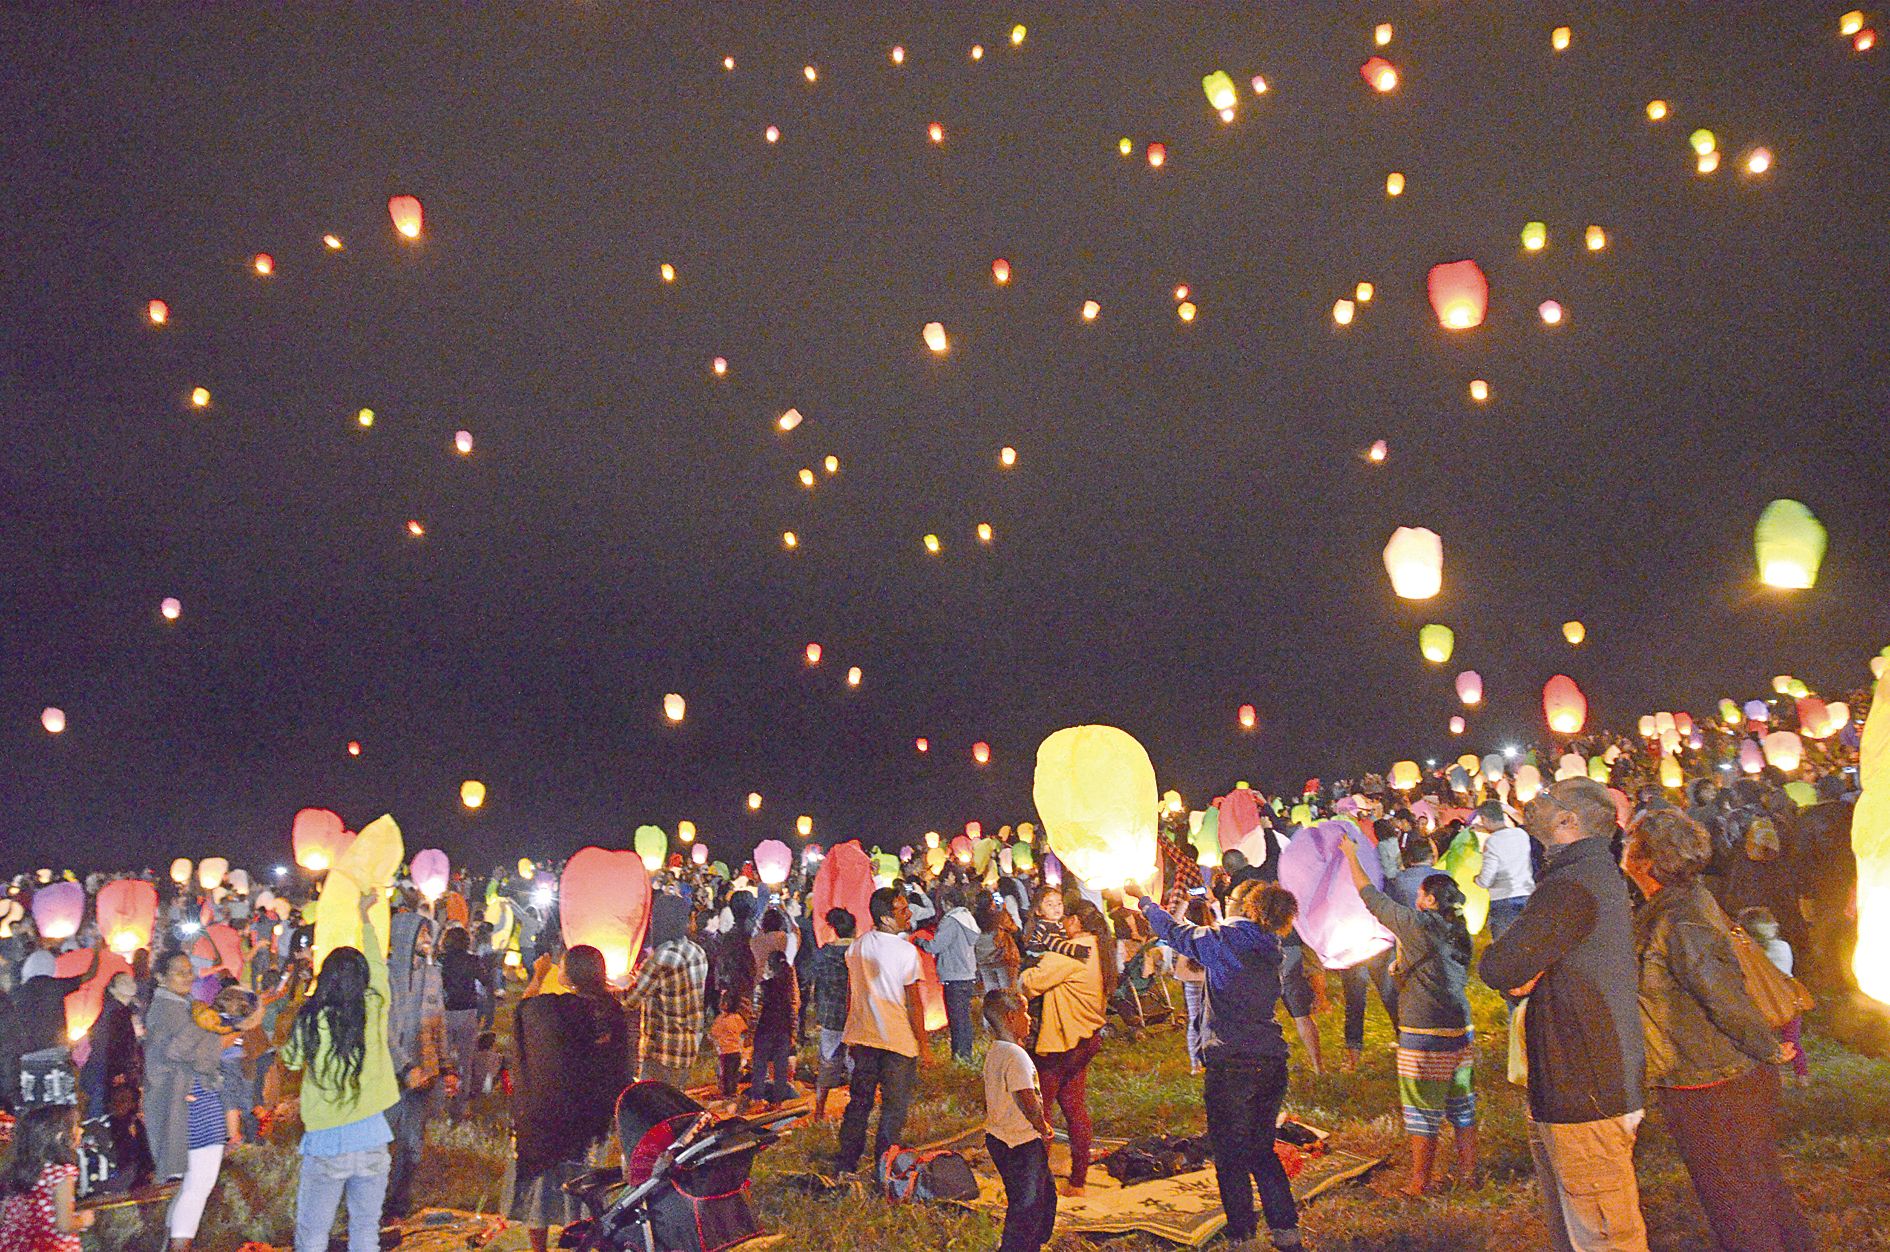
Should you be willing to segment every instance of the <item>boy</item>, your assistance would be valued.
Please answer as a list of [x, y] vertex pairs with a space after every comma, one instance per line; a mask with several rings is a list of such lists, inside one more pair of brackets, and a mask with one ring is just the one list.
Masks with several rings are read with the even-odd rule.
[[855, 935], [856, 921], [846, 908], [832, 908], [825, 919], [834, 936], [833, 941], [819, 948], [813, 958], [812, 979], [816, 1021], [819, 1029], [819, 1062], [812, 1118], [817, 1123], [825, 1120], [829, 1090], [847, 1083], [849, 1067], [843, 1036], [850, 999], [850, 981], [845, 957]]
[[1034, 1063], [1019, 1041], [1028, 1035], [1030, 1018], [1026, 1002], [1016, 991], [1001, 989], [986, 992], [981, 1009], [992, 1039], [984, 1060], [986, 1146], [1007, 1193], [1005, 1220], [999, 1252], [1038, 1252], [1052, 1235], [1057, 1199], [1046, 1150], [1053, 1134], [1043, 1110]]

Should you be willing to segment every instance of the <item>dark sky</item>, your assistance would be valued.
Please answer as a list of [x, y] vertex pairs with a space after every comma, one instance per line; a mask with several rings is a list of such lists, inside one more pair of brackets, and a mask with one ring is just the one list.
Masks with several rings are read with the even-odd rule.
[[[1162, 779], [1198, 805], [1241, 777], [1277, 785], [1537, 735], [1544, 679], [1574, 674], [1603, 723], [1755, 693], [1780, 670], [1835, 689], [1865, 680], [1864, 659], [1889, 640], [1890, 47], [1860, 56], [1836, 32], [1837, 4], [1525, 5], [1441, 4], [977, 6], [409, 5], [52, 6], [0, 16], [9, 65], [0, 93], [0, 385], [7, 451], [0, 461], [0, 836], [8, 864], [161, 862], [174, 854], [280, 858], [297, 806], [335, 806], [354, 826], [391, 810], [410, 841], [472, 860], [627, 840], [635, 824], [692, 818], [724, 854], [814, 814], [821, 836], [899, 845], [929, 828], [1026, 818], [1035, 745], [1060, 725], [1106, 720], [1142, 739]], [[1790, 598], [1755, 585], [1750, 530], [1774, 496], [1810, 502], [1831, 532], [1817, 588]], [[1379, 553], [1395, 526], [1429, 525], [1446, 543], [1445, 593], [1426, 606], [1392, 597]], [[1490, 275], [1490, 320], [1447, 337], [1425, 303], [1426, 269], [1468, 255]], [[1462, 742], [1445, 734], [1457, 669], [1478, 668], [1489, 696]], [[1402, 86], [1381, 97], [1357, 73], [1387, 19]], [[1235, 125], [1214, 118], [1199, 79], [1223, 67], [1243, 86]], [[1458, 655], [1443, 669], [1420, 661], [1414, 632], [1426, 620], [1454, 626]], [[425, 202], [425, 240], [397, 240], [385, 204], [404, 192]], [[1687, 132], [1715, 129], [1727, 164], [1697, 177]], [[1378, 294], [1342, 332], [1329, 310], [1362, 279]], [[794, 474], [832, 452], [843, 469], [808, 493]], [[1517, 235], [1530, 218], [1549, 223], [1550, 248], [1525, 256]], [[1747, 177], [1738, 158], [1760, 143], [1778, 155], [1771, 174]], [[457, 804], [463, 778], [491, 788], [476, 817]], [[932, 319], [952, 335], [942, 359], [920, 342]], [[689, 699], [682, 727], [661, 719], [666, 691]], [[1175, 284], [1190, 285], [1199, 319], [1176, 319]], [[1552, 331], [1534, 313], [1549, 297], [1570, 314]], [[68, 712], [65, 735], [40, 730], [44, 705]], [[1577, 651], [1557, 631], [1572, 616], [1591, 630]], [[1238, 733], [1240, 703], [1259, 706], [1260, 733]], [[787, 436], [771, 424], [790, 405], [808, 420]]]

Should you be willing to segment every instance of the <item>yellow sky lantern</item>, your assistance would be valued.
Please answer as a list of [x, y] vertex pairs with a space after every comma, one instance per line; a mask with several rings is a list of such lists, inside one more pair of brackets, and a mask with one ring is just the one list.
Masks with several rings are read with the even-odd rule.
[[632, 845], [647, 872], [653, 873], [661, 869], [668, 850], [667, 834], [659, 827], [647, 824], [638, 827], [633, 835]]
[[795, 550], [798, 546], [798, 536], [796, 532], [792, 530], [783, 530], [781, 537], [781, 541], [783, 548], [790, 550]]
[[1362, 281], [1356, 284], [1354, 297], [1358, 304], [1370, 303], [1375, 295], [1375, 287], [1371, 282]]
[[1599, 251], [1605, 249], [1607, 242], [1606, 231], [1600, 225], [1590, 224], [1585, 228], [1584, 237], [1585, 245], [1589, 251]]
[[934, 533], [926, 533], [922, 539], [922, 543], [927, 552], [931, 554], [938, 554], [941, 550], [941, 544], [938, 536]]
[[1094, 321], [1099, 314], [1100, 304], [1094, 300], [1086, 300], [1082, 306], [1081, 315], [1085, 321]]
[[258, 253], [252, 259], [252, 267], [259, 276], [270, 276], [273, 272], [274, 261], [272, 255], [265, 253]]
[[1491, 394], [1488, 382], [1480, 378], [1471, 380], [1469, 387], [1469, 395], [1472, 400], [1479, 403], [1486, 402]]
[[825, 472], [830, 476], [838, 473], [840, 468], [839, 458], [836, 455], [830, 454], [823, 458], [822, 466]]
[[1408, 791], [1417, 787], [1422, 777], [1421, 772], [1416, 762], [1412, 760], [1400, 760], [1392, 766], [1387, 780], [1393, 788], [1402, 791]]
[[810, 642], [804, 649], [805, 662], [810, 666], [820, 663], [823, 651], [822, 646], [817, 642]]
[[1670, 108], [1668, 102], [1662, 99], [1653, 99], [1646, 105], [1646, 115], [1650, 121], [1658, 122], [1664, 120], [1669, 116]]
[[676, 271], [674, 265], [668, 262], [662, 262], [659, 268], [659, 272], [661, 279], [664, 283], [673, 283], [676, 276]]
[[[1890, 1002], [1890, 717], [1872, 716], [1865, 720], [1859, 755], [1859, 780], [1862, 790], [1851, 817], [1851, 846], [1856, 862], [1857, 945], [1852, 967], [1860, 989], [1879, 1001]], [[1871, 709], [1890, 708], [1890, 680], [1879, 676], [1874, 691]]]
[[1237, 103], [1238, 95], [1233, 79], [1225, 71], [1216, 70], [1205, 75], [1201, 81], [1204, 92], [1212, 108], [1219, 112], [1233, 109]]
[[1797, 770], [1802, 762], [1803, 746], [1799, 735], [1789, 730], [1778, 730], [1766, 734], [1761, 742], [1766, 763], [1786, 773]]
[[1403, 173], [1394, 171], [1388, 174], [1386, 180], [1386, 194], [1390, 197], [1396, 197], [1402, 194], [1406, 185], [1406, 179]]
[[1384, 22], [1376, 25], [1374, 32], [1374, 46], [1382, 47], [1386, 46], [1392, 41], [1394, 29], [1392, 23]]
[[1020, 23], [1014, 25], [1010, 33], [1010, 40], [1013, 46], [1021, 45], [1025, 40], [1027, 33], [1027, 27]]
[[190, 402], [193, 407], [204, 408], [209, 406], [211, 399], [211, 393], [207, 388], [199, 386], [194, 388], [190, 394]]
[[1704, 156], [1715, 151], [1717, 147], [1717, 138], [1712, 130], [1705, 128], [1698, 128], [1689, 135], [1689, 145], [1697, 155]]
[[1189, 285], [1182, 284], [1175, 287], [1173, 295], [1173, 299], [1178, 302], [1189, 300], [1190, 292]]
[[1016, 464], [1017, 454], [1015, 448], [1010, 446], [1005, 446], [999, 450], [998, 460], [1001, 467], [1006, 468], [1012, 467]]
[[1439, 664], [1448, 661], [1454, 650], [1454, 633], [1449, 627], [1434, 623], [1423, 626], [1419, 632], [1420, 651], [1426, 661]]
[[798, 472], [798, 478], [800, 482], [804, 487], [811, 488], [815, 485], [816, 479], [815, 473], [811, 468], [803, 467]]
[[985, 51], [982, 44], [974, 44], [971, 48], [969, 52], [970, 59], [975, 62], [982, 60]]
[[1826, 530], [1809, 508], [1796, 500], [1778, 499], [1768, 504], [1758, 520], [1754, 535], [1755, 552], [1761, 581], [1771, 587], [1793, 590], [1809, 589], [1814, 585], [1827, 543]]
[[162, 326], [168, 321], [169, 313], [168, 305], [162, 299], [151, 299], [147, 305], [147, 316], [150, 322], [154, 325]]
[[1349, 326], [1354, 319], [1356, 308], [1354, 300], [1342, 298], [1335, 301], [1332, 310], [1332, 317], [1334, 322], [1341, 327]]
[[762, 806], [763, 799], [760, 793], [751, 791], [747, 796], [745, 802], [747, 807], [751, 812], [755, 811], [759, 811]]
[[1683, 771], [1678, 760], [1673, 757], [1669, 756], [1663, 758], [1660, 765], [1660, 780], [1663, 787], [1672, 790], [1677, 790], [1682, 786], [1684, 779]]
[[1383, 561], [1396, 595], [1402, 599], [1421, 600], [1434, 598], [1441, 589], [1443, 554], [1441, 539], [1430, 529], [1419, 527], [1398, 527], [1383, 550]]
[[397, 231], [403, 238], [410, 240], [419, 239], [423, 228], [423, 210], [419, 199], [410, 195], [400, 195], [390, 198], [388, 205], [390, 216]]
[[1196, 307], [1194, 303], [1184, 300], [1177, 308], [1177, 314], [1180, 320], [1186, 323], [1192, 322], [1196, 315]]
[[322, 241], [325, 247], [331, 251], [341, 251], [344, 247], [343, 241], [337, 236], [331, 233], [327, 233], [322, 236]]
[[1514, 786], [1512, 793], [1517, 804], [1526, 804], [1541, 791], [1541, 781], [1539, 769], [1531, 764], [1525, 764], [1516, 771]]
[[804, 420], [797, 408], [790, 408], [777, 419], [777, 428], [782, 432], [789, 432], [797, 428]]
[[989, 545], [993, 540], [994, 534], [992, 525], [988, 522], [980, 522], [977, 527], [976, 531], [978, 539], [981, 543]]
[[686, 700], [680, 693], [668, 693], [663, 698], [663, 707], [664, 715], [670, 723], [680, 723], [684, 720], [686, 713]]
[[1586, 629], [1584, 623], [1578, 620], [1569, 620], [1562, 625], [1562, 632], [1565, 639], [1571, 646], [1579, 646], [1586, 638]]
[[697, 835], [697, 826], [692, 820], [684, 819], [677, 823], [677, 836], [680, 842], [686, 844], [694, 842]]
[[856, 665], [849, 668], [846, 677], [847, 686], [855, 689], [861, 685], [863, 674], [861, 667]]
[[1861, 10], [1851, 10], [1842, 15], [1839, 20], [1839, 31], [1841, 36], [1847, 38], [1854, 36], [1864, 28], [1866, 16]]
[[1521, 231], [1521, 242], [1524, 249], [1531, 252], [1541, 251], [1547, 244], [1547, 228], [1545, 223], [1540, 221], [1528, 221]]
[[1133, 151], [1133, 143], [1131, 139], [1125, 136], [1119, 139], [1117, 146], [1118, 151], [1121, 156], [1127, 157], [1132, 155]]
[[357, 411], [356, 418], [358, 426], [365, 428], [370, 428], [375, 424], [376, 415], [372, 408], [362, 407]]
[[943, 354], [948, 350], [949, 344], [945, 328], [942, 323], [934, 321], [926, 324], [921, 335], [927, 347], [934, 353]]
[[1567, 26], [1558, 26], [1552, 31], [1551, 38], [1552, 48], [1558, 52], [1566, 50], [1570, 44], [1572, 36], [1571, 29]]
[[1090, 725], [1065, 728], [1047, 737], [1039, 747], [1033, 779], [1033, 799], [1052, 849], [1068, 870], [1093, 888], [1116, 887], [1127, 881], [1145, 879], [1156, 868], [1159, 797], [1154, 770], [1146, 751], [1132, 736], [1112, 726]]
[[478, 809], [483, 806], [487, 795], [487, 789], [483, 782], [476, 780], [466, 780], [461, 785], [459, 794], [463, 806], [470, 810]]

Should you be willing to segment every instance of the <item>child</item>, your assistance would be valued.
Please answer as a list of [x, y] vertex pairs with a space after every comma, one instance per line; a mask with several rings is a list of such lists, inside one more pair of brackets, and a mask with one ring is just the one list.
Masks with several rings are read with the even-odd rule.
[[812, 978], [816, 1021], [819, 1031], [819, 1061], [812, 1115], [814, 1122], [825, 1120], [828, 1094], [833, 1088], [847, 1084], [850, 1070], [847, 1051], [843, 1036], [850, 1000], [850, 977], [846, 964], [846, 956], [855, 935], [856, 923], [851, 913], [843, 908], [831, 908], [825, 919], [835, 938], [817, 950], [813, 959]]
[[765, 1100], [763, 1112], [772, 1112], [795, 1095], [791, 1074], [795, 1029], [799, 1014], [798, 984], [784, 952], [777, 949], [770, 955], [765, 976], [756, 990], [757, 1013], [753, 1051], [753, 1078], [746, 1097], [737, 1106], [738, 1115], [745, 1111], [748, 1102], [759, 1098]]
[[[1779, 937], [1779, 924], [1774, 914], [1767, 908], [1755, 906], [1743, 910], [1739, 916], [1739, 924], [1780, 971], [1788, 976], [1793, 975], [1794, 955], [1790, 944]], [[1792, 1084], [1800, 1087], [1808, 1083], [1808, 1063], [1801, 1040], [1802, 1018], [1800, 1014], [1779, 1029], [1780, 1038], [1794, 1046]]]
[[739, 992], [730, 989], [723, 994], [719, 1013], [710, 1026], [709, 1035], [717, 1051], [720, 1092], [724, 1098], [732, 1098], [737, 1094], [742, 1066], [742, 1043], [747, 1024], [740, 1011], [741, 1006]]
[[1047, 1158], [1052, 1129], [1044, 1113], [1034, 1062], [1019, 1042], [1029, 1033], [1029, 1012], [1020, 993], [999, 989], [986, 992], [981, 1009], [992, 1040], [984, 1059], [986, 1149], [1005, 1186], [1006, 1212], [999, 1252], [1038, 1252], [1051, 1237], [1058, 1198]]
[[81, 1232], [91, 1228], [95, 1215], [75, 1210], [78, 1171], [76, 1149], [81, 1134], [75, 1105], [42, 1105], [25, 1110], [13, 1130], [13, 1153], [0, 1177], [0, 1193], [4, 1193], [4, 1204], [0, 1208], [0, 1247], [15, 1252], [82, 1252]]

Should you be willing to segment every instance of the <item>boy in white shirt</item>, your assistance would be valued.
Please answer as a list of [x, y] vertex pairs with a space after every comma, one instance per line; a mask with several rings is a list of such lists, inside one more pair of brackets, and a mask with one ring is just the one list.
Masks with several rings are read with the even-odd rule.
[[1028, 1035], [1030, 1018], [1025, 1000], [1015, 991], [998, 988], [986, 993], [981, 1009], [992, 1039], [982, 1066], [986, 1108], [985, 1125], [987, 1150], [1004, 1184], [1006, 1196], [1005, 1222], [999, 1252], [1038, 1252], [1051, 1237], [1058, 1200], [1046, 1150], [1053, 1134], [1044, 1112], [1034, 1063], [1019, 1041]]

